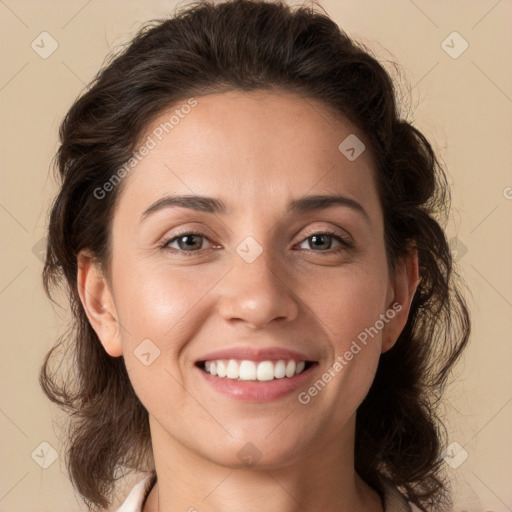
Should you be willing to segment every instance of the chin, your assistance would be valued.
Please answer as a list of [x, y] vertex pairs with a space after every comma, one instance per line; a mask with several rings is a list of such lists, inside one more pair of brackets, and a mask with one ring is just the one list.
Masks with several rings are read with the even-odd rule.
[[305, 440], [301, 440], [287, 435], [286, 442], [279, 436], [272, 438], [272, 434], [263, 433], [259, 435], [253, 433], [248, 433], [235, 436], [224, 443], [215, 445], [215, 452], [205, 453], [205, 458], [216, 464], [233, 469], [258, 469], [265, 470], [274, 469], [291, 465], [304, 456], [304, 452], [296, 450], [298, 446], [304, 447]]

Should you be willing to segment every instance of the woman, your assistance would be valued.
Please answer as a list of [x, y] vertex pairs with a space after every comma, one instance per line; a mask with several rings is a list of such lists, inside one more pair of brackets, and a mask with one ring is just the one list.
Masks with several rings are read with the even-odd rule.
[[435, 410], [449, 373], [469, 341], [469, 316], [455, 280], [449, 248], [441, 224], [448, 211], [449, 193], [444, 175], [426, 138], [398, 114], [391, 77], [369, 53], [350, 40], [326, 15], [280, 3], [237, 0], [222, 3], [200, 2], [146, 28], [100, 72], [87, 92], [73, 104], [62, 124], [57, 163], [63, 183], [51, 211], [44, 281], [47, 293], [64, 277], [76, 323], [69, 337], [75, 354], [71, 372], [60, 386], [50, 371], [50, 351], [41, 370], [41, 384], [46, 394], [72, 414], [67, 463], [72, 482], [91, 510], [110, 506], [117, 481], [125, 471], [146, 472], [124, 501], [121, 511], [306, 510], [353, 511], [448, 510], [451, 498], [442, 473], [444, 436]]

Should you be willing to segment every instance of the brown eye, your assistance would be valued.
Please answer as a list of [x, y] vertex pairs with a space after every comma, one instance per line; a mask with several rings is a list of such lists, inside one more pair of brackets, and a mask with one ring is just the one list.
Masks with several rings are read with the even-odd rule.
[[[208, 238], [198, 233], [185, 233], [166, 241], [163, 245], [164, 248], [169, 248], [174, 249], [179, 251], [190, 252], [196, 252], [204, 248], [202, 243]], [[169, 247], [174, 243], [177, 243], [177, 246], [173, 247]]]

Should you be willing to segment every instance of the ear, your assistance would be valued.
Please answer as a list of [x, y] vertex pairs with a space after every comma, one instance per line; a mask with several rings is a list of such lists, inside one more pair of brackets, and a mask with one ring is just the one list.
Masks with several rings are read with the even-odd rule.
[[81, 251], [77, 258], [78, 269], [77, 274], [77, 285], [80, 298], [90, 323], [96, 333], [106, 352], [113, 357], [117, 357], [123, 354], [116, 309], [114, 303], [113, 298], [106, 279], [90, 251]]
[[420, 280], [418, 256], [416, 245], [413, 242], [409, 247], [407, 255], [399, 260], [395, 266], [395, 275], [392, 277], [389, 290], [387, 311], [397, 313], [387, 322], [383, 337], [381, 352], [384, 353], [393, 347], [402, 331], [406, 325], [412, 301]]

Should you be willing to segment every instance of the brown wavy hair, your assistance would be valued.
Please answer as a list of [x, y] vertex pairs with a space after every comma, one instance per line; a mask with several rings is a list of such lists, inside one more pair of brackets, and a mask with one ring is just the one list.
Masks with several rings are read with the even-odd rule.
[[[380, 478], [387, 477], [423, 510], [443, 510], [451, 504], [449, 484], [444, 477], [442, 451], [447, 431], [436, 412], [450, 373], [468, 342], [470, 330], [469, 314], [443, 227], [449, 215], [450, 194], [446, 176], [429, 142], [413, 125], [400, 117], [396, 88], [389, 74], [368, 49], [352, 40], [329, 16], [310, 7], [292, 7], [280, 1], [233, 0], [220, 3], [203, 0], [177, 10], [168, 19], [148, 21], [128, 44], [106, 62], [84, 94], [75, 101], [60, 126], [60, 145], [54, 161], [61, 188], [51, 207], [43, 279], [45, 291], [53, 301], [53, 288], [64, 285], [73, 315], [72, 325], [45, 357], [39, 376], [44, 394], [70, 414], [66, 462], [71, 481], [91, 510], [109, 505], [122, 471], [154, 471], [148, 415], [132, 388], [122, 357], [109, 357], [89, 323], [77, 291], [77, 253], [89, 248], [108, 276], [110, 266], [111, 221], [123, 182], [99, 201], [93, 191], [107, 182], [131, 157], [147, 127], [165, 108], [191, 97], [230, 90], [271, 90], [295, 92], [305, 99], [317, 99], [363, 131], [371, 147], [384, 220], [386, 252], [390, 268], [408, 251], [412, 240], [418, 249], [421, 278], [406, 325], [393, 348], [382, 355], [373, 385], [356, 413], [355, 469], [366, 482], [378, 488]], [[68, 371], [51, 371], [50, 363], [57, 348], [65, 343], [72, 352]]]

